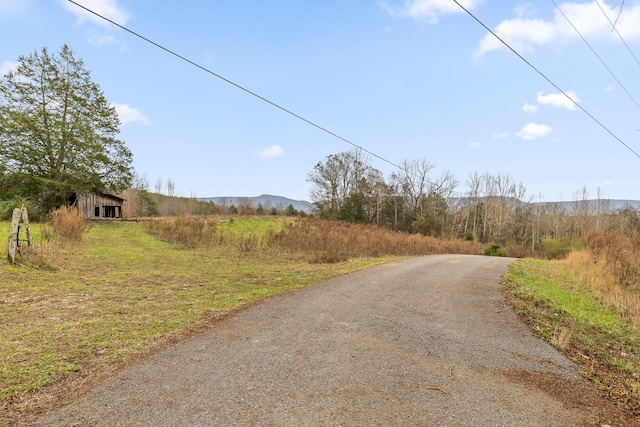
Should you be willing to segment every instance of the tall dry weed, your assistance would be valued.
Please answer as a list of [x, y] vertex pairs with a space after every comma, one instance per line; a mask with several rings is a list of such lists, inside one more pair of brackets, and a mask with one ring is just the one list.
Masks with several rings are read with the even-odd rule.
[[640, 235], [636, 233], [625, 235], [618, 232], [606, 233], [599, 231], [592, 231], [586, 235], [584, 241], [585, 249], [581, 251], [573, 251], [567, 258], [565, 262], [575, 271], [582, 272], [582, 282], [589, 286], [592, 290], [603, 296], [607, 302], [614, 306], [617, 310], [630, 319], [636, 326], [640, 327]]
[[299, 219], [296, 223], [286, 227], [279, 231], [269, 233], [268, 238], [269, 243], [285, 248], [293, 252], [305, 252], [310, 262], [340, 262], [352, 257], [376, 257], [388, 255], [409, 256], [450, 253], [475, 254], [481, 254], [483, 249], [482, 245], [478, 243], [459, 240], [444, 240], [421, 235], [395, 232], [372, 225], [361, 225], [338, 221], [332, 221], [309, 217]]
[[148, 232], [163, 240], [175, 243], [179, 243], [189, 247], [197, 247], [208, 246], [218, 241], [217, 224], [216, 220], [209, 217], [198, 217], [184, 214], [176, 217], [163, 218], [151, 220], [145, 223]]
[[62, 237], [64, 239], [74, 241], [80, 241], [87, 228], [87, 225], [85, 220], [74, 207], [63, 206], [51, 212], [51, 225], [56, 236]]

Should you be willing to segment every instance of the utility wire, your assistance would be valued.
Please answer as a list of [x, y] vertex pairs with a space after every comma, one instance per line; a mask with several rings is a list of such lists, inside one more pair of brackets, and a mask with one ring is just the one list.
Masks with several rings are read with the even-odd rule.
[[471, 12], [459, 3], [458, 0], [453, 0], [457, 5], [479, 24], [484, 28], [512, 52], [543, 78], [551, 85], [560, 92], [603, 129], [608, 133], [637, 157], [640, 158], [640, 154], [635, 151], [620, 138], [572, 98], [541, 71], [532, 64], [507, 43]]
[[615, 23], [611, 21], [611, 20], [605, 11], [600, 4], [598, 0], [595, 0], [595, 2], [598, 6], [611, 25], [612, 26], [612, 30], [616, 32], [619, 37], [631, 55], [635, 60], [638, 65], [640, 66], [640, 61], [636, 56], [631, 49], [618, 30], [616, 25], [617, 21], [617, 18]]
[[551, 1], [559, 12], [561, 13], [566, 20], [572, 27], [601, 63], [611, 75], [623, 89], [634, 103], [640, 110], [640, 105], [627, 89], [617, 77], [591, 45], [585, 38], [577, 28], [571, 21], [568, 17], [557, 4], [555, 0], [551, 0]]
[[409, 174], [413, 174], [411, 172], [399, 165], [377, 154], [358, 145], [353, 142], [302, 116], [238, 84], [191, 60], [160, 44], [155, 42], [128, 28], [115, 22], [112, 20], [72, 0], [67, 0], [71, 3], [96, 16], [139, 38], [168, 53], [184, 61], [229, 84], [294, 117], [360, 150]]

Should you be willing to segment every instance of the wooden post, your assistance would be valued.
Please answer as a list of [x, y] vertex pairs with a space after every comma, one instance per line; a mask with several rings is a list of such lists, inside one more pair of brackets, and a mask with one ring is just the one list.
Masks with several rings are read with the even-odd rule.
[[32, 239], [29, 227], [28, 216], [27, 210], [23, 206], [20, 208], [15, 208], [13, 212], [10, 233], [8, 243], [7, 255], [12, 264], [15, 264], [16, 253], [19, 252], [20, 240], [20, 222], [22, 221], [26, 229], [28, 246], [32, 247]]
[[28, 214], [27, 210], [23, 205], [22, 210], [21, 218], [25, 228], [27, 237], [28, 247], [31, 247], [33, 243], [32, 237], [30, 232]]

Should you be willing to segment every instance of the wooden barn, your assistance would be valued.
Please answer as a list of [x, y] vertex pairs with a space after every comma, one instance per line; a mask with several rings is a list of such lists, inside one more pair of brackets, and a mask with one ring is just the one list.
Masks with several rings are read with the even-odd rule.
[[114, 195], [103, 193], [88, 193], [77, 195], [76, 200], [73, 202], [82, 216], [89, 219], [96, 218], [123, 218], [123, 209], [124, 199]]

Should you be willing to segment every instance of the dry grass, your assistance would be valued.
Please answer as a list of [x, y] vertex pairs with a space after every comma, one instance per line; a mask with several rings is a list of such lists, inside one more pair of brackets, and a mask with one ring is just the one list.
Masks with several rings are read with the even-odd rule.
[[581, 275], [581, 281], [632, 322], [635, 327], [640, 327], [640, 236], [636, 233], [629, 235], [623, 235], [617, 232], [606, 234], [595, 230], [585, 237], [585, 250], [575, 251], [569, 254], [566, 260], [566, 264], [577, 273]]
[[53, 228], [55, 235], [71, 241], [80, 241], [87, 228], [84, 218], [81, 216], [76, 208], [66, 206], [62, 206], [51, 213], [51, 219], [50, 223]]
[[484, 249], [481, 243], [458, 240], [444, 240], [416, 234], [399, 233], [371, 225], [361, 225], [338, 221], [334, 221], [308, 217], [302, 218], [247, 217], [235, 222], [231, 217], [200, 217], [184, 215], [179, 217], [164, 218], [147, 222], [146, 227], [150, 233], [168, 242], [177, 243], [190, 247], [200, 247], [225, 246], [233, 248], [239, 253], [250, 253], [257, 250], [264, 251], [285, 251], [294, 256], [302, 256], [311, 263], [340, 263], [352, 258], [372, 258], [384, 256], [416, 256], [447, 253], [474, 254], [482, 254]]
[[416, 234], [412, 235], [395, 232], [372, 225], [359, 225], [338, 221], [330, 221], [313, 218], [302, 218], [295, 222], [292, 222], [278, 231], [271, 230], [266, 238], [269, 245], [277, 245], [292, 252], [301, 252], [306, 254], [309, 261], [315, 263], [323, 263], [340, 262], [352, 257], [409, 256], [449, 253], [472, 254], [481, 254], [484, 248], [480, 243], [457, 240], [444, 240]]

